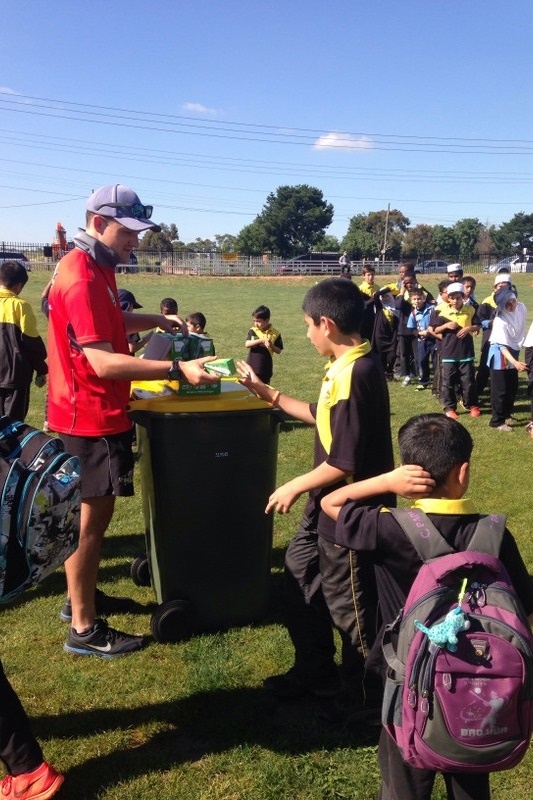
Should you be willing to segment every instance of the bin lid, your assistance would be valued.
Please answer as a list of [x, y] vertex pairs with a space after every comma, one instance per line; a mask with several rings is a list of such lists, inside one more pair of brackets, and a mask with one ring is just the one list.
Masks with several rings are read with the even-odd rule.
[[168, 381], [160, 380], [136, 382], [132, 383], [132, 391], [134, 398], [129, 402], [128, 410], [132, 412], [143, 411], [165, 414], [195, 412], [193, 413], [259, 410], [272, 409], [271, 404], [254, 395], [235, 379], [221, 379], [221, 393], [213, 395], [200, 395], [178, 396], [172, 388]]

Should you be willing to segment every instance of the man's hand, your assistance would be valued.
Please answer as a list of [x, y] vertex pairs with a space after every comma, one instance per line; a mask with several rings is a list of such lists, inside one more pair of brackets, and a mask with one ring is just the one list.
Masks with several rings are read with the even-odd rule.
[[189, 361], [180, 361], [179, 366], [185, 380], [192, 385], [213, 384], [219, 380], [218, 376], [207, 373], [204, 368], [205, 364], [211, 361], [216, 360], [216, 356], [209, 356], [198, 359]]
[[189, 337], [189, 330], [185, 321], [181, 319], [178, 315], [160, 315], [158, 326], [159, 327], [166, 332], [174, 334], [180, 332], [185, 337]]

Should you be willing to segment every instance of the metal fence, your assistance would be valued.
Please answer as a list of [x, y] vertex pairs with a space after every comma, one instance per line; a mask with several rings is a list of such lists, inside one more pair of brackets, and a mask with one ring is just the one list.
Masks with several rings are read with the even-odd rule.
[[[293, 261], [273, 256], [253, 257], [214, 252], [170, 252], [140, 249], [136, 252], [137, 264], [125, 264], [118, 267], [117, 271], [125, 273], [145, 273], [175, 275], [218, 276], [257, 276], [336, 275], [340, 274], [340, 267], [337, 261], [328, 260], [320, 261]], [[2, 251], [23, 252], [29, 260], [33, 271], [51, 271], [55, 268], [56, 260], [50, 253], [51, 244], [0, 241], [0, 259]], [[352, 262], [351, 269], [353, 275], [361, 274], [363, 267], [370, 264], [375, 268], [377, 275], [397, 273], [398, 261], [388, 261], [362, 260]], [[475, 262], [463, 263], [465, 273], [481, 273], [498, 260], [496, 256], [489, 255], [479, 257]]]

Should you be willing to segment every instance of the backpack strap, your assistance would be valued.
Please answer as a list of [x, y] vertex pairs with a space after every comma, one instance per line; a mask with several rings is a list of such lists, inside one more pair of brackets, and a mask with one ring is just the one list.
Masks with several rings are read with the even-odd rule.
[[387, 508], [394, 517], [410, 541], [424, 563], [438, 557], [456, 552], [448, 543], [429, 518], [422, 510], [415, 508], [408, 509], [400, 508]]
[[[388, 508], [398, 523], [411, 542], [421, 559], [426, 562], [438, 557], [456, 552], [454, 548], [449, 544], [424, 512], [419, 509]], [[506, 526], [506, 516], [498, 514], [480, 515], [471, 539], [466, 550], [486, 553], [499, 558], [499, 555]]]
[[480, 516], [473, 535], [468, 545], [468, 550], [486, 553], [499, 558], [503, 538], [506, 528], [506, 515], [496, 514], [485, 515]]

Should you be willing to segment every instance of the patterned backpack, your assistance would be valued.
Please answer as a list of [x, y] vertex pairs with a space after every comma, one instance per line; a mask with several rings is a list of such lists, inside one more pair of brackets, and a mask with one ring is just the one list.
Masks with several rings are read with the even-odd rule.
[[26, 589], [44, 579], [66, 560], [78, 547], [81, 498], [81, 484], [79, 459], [64, 452], [63, 442], [25, 424], [5, 416], [0, 419], [0, 603], [7, 603]]
[[533, 721], [533, 637], [524, 611], [499, 556], [506, 518], [500, 515], [481, 516], [467, 551], [455, 552], [420, 509], [391, 509], [392, 513], [424, 562], [411, 588], [404, 607], [394, 622], [386, 628], [383, 639], [383, 650], [388, 666], [383, 707], [383, 724], [400, 749], [404, 759], [410, 766], [446, 772], [488, 772], [511, 768], [523, 758], [529, 745]]

